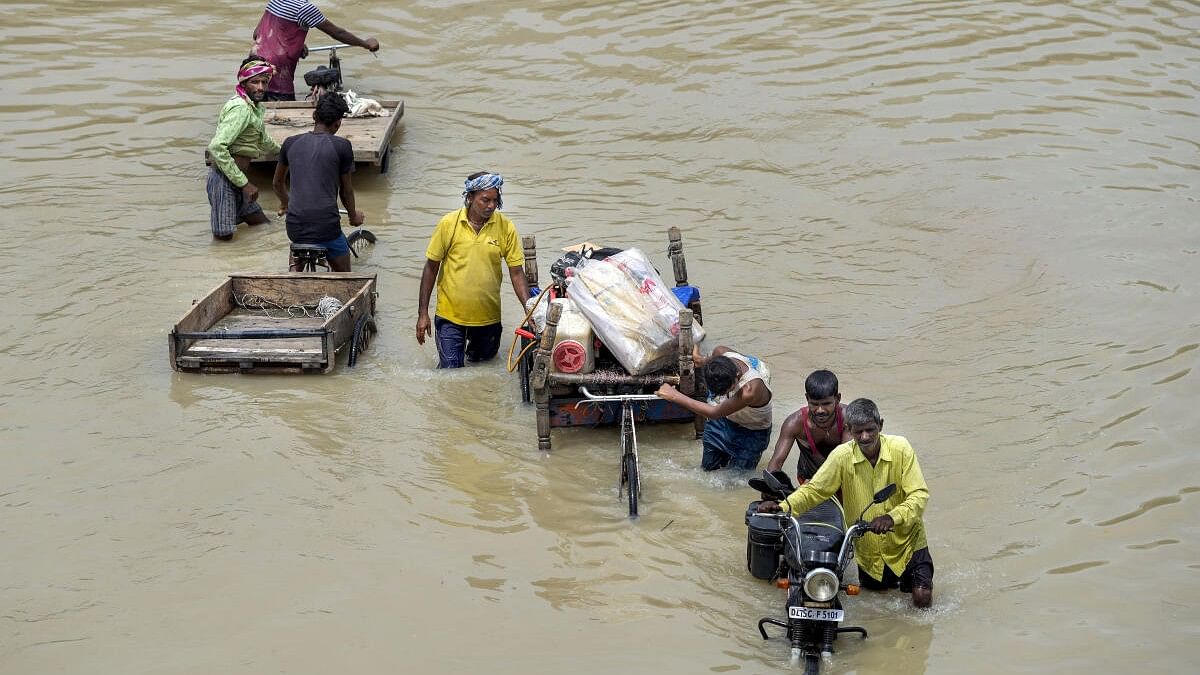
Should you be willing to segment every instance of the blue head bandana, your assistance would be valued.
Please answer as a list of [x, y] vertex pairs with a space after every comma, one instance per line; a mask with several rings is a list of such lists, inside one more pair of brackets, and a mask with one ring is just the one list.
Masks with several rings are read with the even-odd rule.
[[466, 180], [464, 183], [464, 190], [462, 194], [465, 200], [474, 192], [495, 188], [498, 193], [497, 208], [503, 208], [502, 192], [503, 180], [501, 174], [491, 173], [485, 173], [472, 180]]

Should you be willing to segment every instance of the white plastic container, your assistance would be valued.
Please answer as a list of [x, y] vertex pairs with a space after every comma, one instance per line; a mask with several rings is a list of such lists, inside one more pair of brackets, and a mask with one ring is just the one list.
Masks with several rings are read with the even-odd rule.
[[592, 373], [595, 368], [595, 339], [591, 324], [570, 298], [557, 298], [551, 303], [562, 308], [557, 328], [551, 362], [553, 369], [558, 372], [577, 373]]

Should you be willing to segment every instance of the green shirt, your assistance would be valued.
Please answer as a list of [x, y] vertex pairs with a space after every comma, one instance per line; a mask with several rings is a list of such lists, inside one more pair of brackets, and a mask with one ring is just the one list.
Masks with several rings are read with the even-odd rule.
[[251, 105], [239, 96], [234, 96], [226, 103], [221, 111], [216, 131], [208, 147], [209, 154], [214, 165], [237, 187], [244, 187], [249, 181], [237, 165], [232, 156], [239, 155], [256, 158], [264, 153], [277, 154], [281, 148], [265, 130], [264, 119], [265, 109], [261, 104]]
[[845, 442], [833, 450], [810, 481], [799, 488], [780, 504], [785, 512], [803, 513], [832, 496], [840, 489], [847, 517], [859, 515], [872, 500], [875, 493], [893, 482], [898, 488], [888, 500], [867, 510], [863, 520], [870, 522], [874, 517], [890, 515], [896, 525], [892, 531], [879, 536], [869, 532], [858, 539], [855, 545], [855, 554], [859, 566], [877, 580], [882, 580], [885, 564], [898, 576], [902, 574], [915, 551], [928, 547], [922, 516], [930, 495], [912, 447], [904, 437], [880, 434], [881, 449], [876, 463], [873, 467], [862, 453], [856, 441]]

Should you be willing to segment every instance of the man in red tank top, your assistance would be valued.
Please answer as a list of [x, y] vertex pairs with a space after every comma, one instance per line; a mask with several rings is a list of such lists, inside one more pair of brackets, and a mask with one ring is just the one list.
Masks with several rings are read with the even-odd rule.
[[810, 374], [805, 382], [805, 394], [808, 405], [788, 416], [781, 426], [780, 433], [767, 469], [771, 471], [781, 470], [794, 443], [800, 449], [796, 474], [800, 483], [807, 482], [834, 448], [852, 438], [844, 422], [844, 410], [836, 376], [828, 370], [817, 370]]
[[379, 42], [374, 38], [363, 39], [329, 21], [310, 0], [269, 0], [259, 23], [253, 33], [253, 52], [276, 67], [277, 72], [270, 83], [266, 99], [270, 101], [295, 100], [294, 77], [298, 61], [306, 55], [305, 39], [310, 28], [316, 28], [339, 42], [365, 48], [373, 52], [379, 50]]

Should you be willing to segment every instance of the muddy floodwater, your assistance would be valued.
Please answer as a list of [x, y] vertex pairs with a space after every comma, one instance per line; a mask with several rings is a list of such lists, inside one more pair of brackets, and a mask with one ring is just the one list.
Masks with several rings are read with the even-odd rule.
[[[406, 101], [387, 174], [362, 165], [354, 184], [378, 246], [356, 269], [378, 273], [379, 336], [356, 368], [309, 376], [192, 375], [169, 368], [166, 333], [194, 302], [235, 271], [285, 271], [287, 236], [277, 220], [216, 243], [209, 232], [203, 152], [265, 2], [7, 1], [0, 33], [0, 290], [0, 674], [58, 673], [654, 673], [789, 673], [787, 644], [758, 637], [757, 619], [782, 614], [782, 592], [746, 573], [744, 509], [754, 495], [735, 475], [702, 473], [690, 424], [642, 427], [643, 518], [631, 523], [617, 494], [618, 438], [611, 428], [554, 430], [552, 453], [538, 452], [533, 412], [500, 362], [439, 374], [433, 345], [414, 341], [418, 276], [433, 223], [459, 204], [462, 177], [482, 167], [505, 174], [505, 212], [546, 251], [583, 240], [643, 249], [665, 266], [666, 228], [681, 227], [692, 282], [702, 289], [708, 348], [725, 343], [765, 359], [772, 367], [776, 424], [803, 403], [803, 378], [816, 367], [835, 370], [847, 400], [867, 395], [881, 405], [887, 431], [910, 439], [932, 492], [925, 517], [936, 567], [934, 610], [917, 613], [896, 593], [848, 598], [848, 621], [868, 627], [870, 639], [844, 638], [826, 673], [1191, 672], [1200, 656], [1200, 423], [1200, 297], [1200, 6], [1184, 1], [1078, 2], [400, 2], [329, 0], [317, 3], [335, 23], [383, 44], [376, 59], [358, 48], [341, 52], [349, 87], [365, 95]], [[505, 335], [522, 315], [505, 283]], [[250, 173], [273, 213], [267, 168]], [[310, 47], [332, 42], [313, 30]]]

